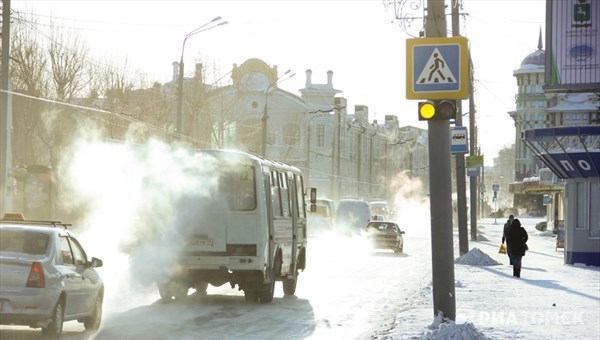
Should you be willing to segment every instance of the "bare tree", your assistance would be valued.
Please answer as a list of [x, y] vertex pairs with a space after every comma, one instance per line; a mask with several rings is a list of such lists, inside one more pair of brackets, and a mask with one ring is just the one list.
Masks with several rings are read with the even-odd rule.
[[83, 90], [87, 83], [85, 71], [85, 67], [88, 55], [89, 49], [80, 39], [79, 35], [69, 31], [65, 31], [53, 26], [51, 40], [48, 50], [51, 66], [52, 76], [55, 88], [57, 100], [68, 101], [74, 98]]
[[[50, 81], [47, 69], [47, 59], [45, 55], [45, 49], [39, 37], [31, 27], [35, 24], [35, 19], [29, 18], [15, 17], [11, 39], [11, 76], [13, 91], [32, 97], [47, 97], [50, 91]], [[21, 96], [13, 96], [13, 112], [14, 144], [15, 164], [19, 165], [32, 164], [48, 164], [50, 159], [42, 156], [45, 154], [44, 149], [40, 144], [37, 134], [41, 124], [41, 113], [46, 104], [39, 100]]]

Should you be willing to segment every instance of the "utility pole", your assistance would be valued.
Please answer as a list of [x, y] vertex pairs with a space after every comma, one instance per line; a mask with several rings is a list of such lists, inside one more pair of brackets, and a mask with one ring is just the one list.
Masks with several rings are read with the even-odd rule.
[[[471, 59], [469, 55], [469, 125], [471, 137], [470, 140], [470, 156], [472, 157], [476, 155], [476, 146], [477, 134], [475, 122], [475, 110], [473, 88], [473, 67]], [[470, 188], [470, 195], [471, 237], [472, 242], [477, 240], [477, 221], [478, 203], [479, 197], [478, 193], [477, 176], [469, 176]], [[482, 169], [482, 175], [483, 173], [483, 167]]]
[[8, 192], [7, 177], [8, 179], [8, 166], [13, 162], [9, 162], [8, 141], [9, 132], [8, 119], [8, 111], [9, 107], [8, 102], [9, 68], [10, 44], [10, 13], [11, 11], [10, 0], [3, 0], [2, 15], [2, 45], [0, 87], [0, 217], [6, 212]]
[[[428, 125], [429, 151], [429, 164], [431, 231], [432, 261], [432, 277], [434, 316], [455, 321], [456, 308], [455, 301], [454, 263], [453, 246], [451, 168], [450, 163], [450, 127], [449, 120], [429, 120]], [[445, 1], [435, 0], [428, 0], [425, 31], [427, 38], [446, 37], [447, 27], [445, 13]]]
[[[466, 206], [466, 190], [465, 167], [465, 162], [464, 153], [455, 153], [456, 175], [457, 203], [458, 224], [459, 246], [459, 251], [460, 255], [464, 255], [469, 251], [468, 246], [467, 207]], [[453, 36], [459, 36], [459, 0], [451, 0], [452, 28], [452, 32]], [[457, 100], [457, 113], [455, 121], [455, 126], [462, 126], [462, 100]]]

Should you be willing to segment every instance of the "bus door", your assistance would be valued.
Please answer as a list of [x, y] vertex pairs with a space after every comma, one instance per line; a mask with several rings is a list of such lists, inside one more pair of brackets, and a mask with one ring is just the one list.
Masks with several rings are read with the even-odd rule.
[[273, 222], [274, 218], [274, 203], [274, 199], [272, 193], [273, 188], [272, 179], [272, 173], [268, 167], [263, 167], [264, 189], [265, 198], [264, 196], [266, 220], [267, 224], [267, 237], [268, 265], [270, 269], [273, 264], [274, 238], [274, 226]]

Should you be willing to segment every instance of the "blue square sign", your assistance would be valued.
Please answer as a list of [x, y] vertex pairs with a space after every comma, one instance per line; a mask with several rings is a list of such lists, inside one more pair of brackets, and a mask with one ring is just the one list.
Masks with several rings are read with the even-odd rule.
[[429, 38], [407, 39], [407, 66], [406, 70], [407, 80], [407, 99], [468, 99], [468, 62], [467, 39], [463, 37], [452, 37], [450, 38]]

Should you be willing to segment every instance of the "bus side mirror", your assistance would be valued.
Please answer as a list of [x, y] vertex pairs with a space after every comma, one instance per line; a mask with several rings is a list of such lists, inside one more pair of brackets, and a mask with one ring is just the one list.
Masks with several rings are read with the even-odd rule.
[[[309, 195], [310, 199], [310, 203], [312, 204], [316, 204], [317, 200], [317, 189], [315, 188], [307, 188], [306, 191], [307, 191], [307, 195]], [[311, 210], [312, 212], [312, 208], [311, 206]]]
[[317, 212], [317, 205], [313, 203], [313, 204], [310, 205], [310, 212]]

